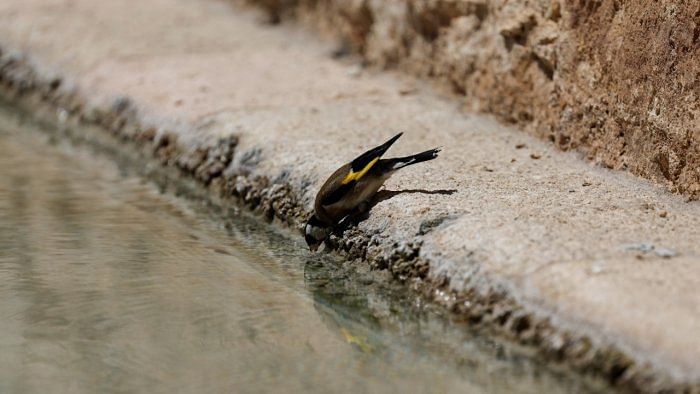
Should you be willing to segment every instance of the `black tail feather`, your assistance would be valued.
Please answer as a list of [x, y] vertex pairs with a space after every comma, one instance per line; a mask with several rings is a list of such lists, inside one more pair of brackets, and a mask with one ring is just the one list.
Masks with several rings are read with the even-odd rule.
[[406, 166], [416, 164], [422, 162], [431, 160], [437, 158], [441, 148], [437, 148], [426, 151], [405, 157], [388, 159], [382, 161], [385, 166], [384, 168], [395, 170], [402, 168]]
[[402, 136], [403, 132], [400, 132], [389, 140], [383, 144], [379, 146], [369, 150], [356, 158], [351, 162], [351, 167], [353, 171], [359, 171], [365, 167], [369, 163], [373, 160], [377, 158], [382, 156], [389, 148], [392, 144]]

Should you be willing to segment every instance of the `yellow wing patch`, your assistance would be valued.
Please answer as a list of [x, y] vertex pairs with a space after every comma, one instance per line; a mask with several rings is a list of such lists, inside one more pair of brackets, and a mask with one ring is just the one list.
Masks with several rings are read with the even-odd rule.
[[376, 158], [369, 162], [361, 171], [355, 172], [351, 170], [349, 174], [340, 182], [344, 185], [353, 181], [357, 181], [365, 175], [379, 159], [377, 156]]

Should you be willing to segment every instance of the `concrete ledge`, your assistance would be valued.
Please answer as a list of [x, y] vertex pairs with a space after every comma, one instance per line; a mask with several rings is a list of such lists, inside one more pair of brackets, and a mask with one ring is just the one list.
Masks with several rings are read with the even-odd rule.
[[697, 3], [667, 0], [622, 2], [616, 0], [584, 1], [466, 0], [344, 1], [328, 0], [244, 0], [265, 9], [271, 21], [295, 19], [333, 37], [340, 37], [347, 47], [359, 52], [368, 64], [397, 69], [423, 78], [436, 80], [453, 90], [463, 103], [518, 125], [564, 150], [577, 150], [585, 154], [587, 158], [610, 168], [627, 170], [697, 200], [700, 196], [700, 80], [697, 67], [700, 56], [700, 29]]
[[232, 10], [226, 3], [156, 0], [145, 3], [41, 0], [7, 0], [0, 7], [0, 89], [3, 95], [28, 108], [49, 108], [57, 124], [91, 123], [202, 184], [219, 197], [236, 199], [268, 217], [296, 227], [307, 217], [316, 190], [334, 168], [400, 129], [407, 133], [390, 153], [400, 155], [439, 145], [446, 147], [440, 159], [398, 174], [386, 186], [392, 190], [458, 190], [455, 194], [402, 193], [377, 205], [368, 219], [328, 244], [350, 258], [359, 258], [429, 296], [470, 322], [535, 348], [546, 358], [604, 378], [620, 386], [642, 391], [700, 389], [699, 353], [700, 277], [700, 204], [687, 202], [628, 175], [592, 167], [541, 142], [479, 116], [460, 112], [451, 102], [412, 80], [389, 75], [371, 75], [352, 64], [331, 60], [331, 47], [306, 33], [286, 26], [273, 28], [257, 25], [254, 16]]

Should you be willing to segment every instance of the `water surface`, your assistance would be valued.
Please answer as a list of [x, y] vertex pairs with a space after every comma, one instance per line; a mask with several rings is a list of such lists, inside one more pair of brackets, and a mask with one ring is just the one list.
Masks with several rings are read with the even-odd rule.
[[383, 283], [381, 273], [351, 273], [351, 263], [338, 261], [328, 254], [309, 254], [301, 240], [232, 210], [217, 214], [198, 203], [162, 192], [124, 167], [83, 147], [54, 142], [4, 113], [0, 118], [0, 392], [455, 392], [589, 392], [591, 387], [565, 373], [555, 373], [506, 346], [470, 334], [465, 326], [452, 324], [400, 295], [404, 291]]

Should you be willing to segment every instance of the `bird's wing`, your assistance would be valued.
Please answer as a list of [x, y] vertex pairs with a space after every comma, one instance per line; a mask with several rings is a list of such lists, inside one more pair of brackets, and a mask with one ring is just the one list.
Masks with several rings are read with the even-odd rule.
[[334, 204], [338, 202], [351, 191], [354, 187], [357, 181], [354, 180], [347, 183], [339, 185], [336, 189], [332, 191], [323, 197], [320, 202], [322, 206], [329, 206]]
[[379, 146], [369, 150], [356, 158], [350, 163], [350, 171], [341, 181], [341, 185], [346, 185], [352, 182], [357, 181], [369, 171], [389, 148], [403, 133], [399, 133], [383, 144]]

